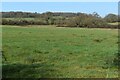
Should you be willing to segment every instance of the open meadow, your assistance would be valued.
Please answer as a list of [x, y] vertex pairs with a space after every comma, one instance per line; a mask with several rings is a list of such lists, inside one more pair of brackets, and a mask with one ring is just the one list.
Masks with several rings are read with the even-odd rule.
[[90, 28], [66, 28], [62, 27], [56, 28], [58, 27], [50, 26], [46, 25], [42, 26], [33, 25], [29, 26], [17, 26], [3, 25], [2, 28], [2, 49], [3, 70], [3, 78], [114, 78], [118, 77], [118, 71], [117, 67], [113, 65], [113, 60], [115, 56], [116, 53], [118, 53], [118, 30], [116, 29], [110, 29]]

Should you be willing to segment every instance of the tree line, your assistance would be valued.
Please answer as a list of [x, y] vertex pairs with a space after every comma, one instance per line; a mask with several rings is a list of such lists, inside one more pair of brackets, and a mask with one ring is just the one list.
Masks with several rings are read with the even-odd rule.
[[14, 12], [10, 11], [12, 12], [1, 12], [0, 14], [2, 14], [2, 22], [0, 22], [4, 25], [56, 25], [58, 27], [83, 27], [92, 28], [90, 27], [95, 28], [97, 27], [102, 28], [118, 28], [118, 26], [116, 25], [111, 25], [107, 24], [110, 23], [119, 22], [120, 21], [118, 17], [118, 15], [114, 14], [110, 14], [106, 15], [103, 19], [98, 13], [95, 12], [91, 14], [82, 13], [78, 13], [62, 12], [50, 12], [40, 13], [34, 12], [36, 13], [26, 12]]

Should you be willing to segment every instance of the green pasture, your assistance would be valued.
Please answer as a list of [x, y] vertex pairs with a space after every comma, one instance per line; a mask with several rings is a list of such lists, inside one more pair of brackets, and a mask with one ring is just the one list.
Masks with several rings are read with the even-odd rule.
[[95, 29], [81, 28], [63, 28], [59, 27], [59, 28], [48, 26], [34, 26], [36, 25], [30, 26], [22, 26], [24, 27], [19, 26], [15, 26], [3, 25], [2, 28], [2, 49], [3, 57], [2, 55], [3, 65], [3, 78], [114, 78], [118, 77], [118, 71], [117, 67], [113, 65], [113, 60], [115, 56], [115, 55], [118, 51], [118, 30], [114, 29], [99, 29], [93, 28]]

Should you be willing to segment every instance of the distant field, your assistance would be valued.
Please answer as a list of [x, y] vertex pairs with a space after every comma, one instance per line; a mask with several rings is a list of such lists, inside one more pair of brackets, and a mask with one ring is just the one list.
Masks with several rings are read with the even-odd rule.
[[113, 23], [107, 23], [111, 25], [116, 25], [120, 24], [119, 22], [115, 22]]
[[21, 20], [33, 21], [35, 20], [40, 21], [44, 19], [39, 18], [3, 18], [1, 19], [10, 20], [18, 20], [16, 21]]
[[113, 78], [118, 77], [118, 72], [117, 67], [113, 66], [112, 61], [114, 57], [114, 54], [118, 52], [118, 31], [115, 29], [99, 29], [93, 28], [95, 29], [79, 28], [59, 28], [44, 26], [35, 26], [31, 27], [27, 26], [28, 27], [13, 26], [9, 26], [5, 25], [1, 28], [3, 29], [2, 35], [3, 33], [3, 43], [2, 41], [3, 48], [2, 53], [3, 51], [3, 77], [16, 78], [48, 78], [52, 77], [65, 78]]

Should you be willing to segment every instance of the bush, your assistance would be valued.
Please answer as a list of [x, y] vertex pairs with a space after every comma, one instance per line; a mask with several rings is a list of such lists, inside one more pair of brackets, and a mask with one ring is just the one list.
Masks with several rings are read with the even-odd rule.
[[2, 20], [2, 25], [47, 25], [47, 23], [43, 20], [32, 20], [21, 18], [17, 19], [16, 17], [16, 19], [14, 18], [10, 19], [4, 18]]
[[[93, 28], [103, 28], [108, 26], [106, 20], [105, 22], [102, 18], [91, 15], [83, 14], [80, 15], [75, 17], [74, 17], [64, 20], [63, 20], [60, 22], [59, 22], [58, 26], [62, 26], [71, 27], [80, 27]], [[63, 25], [63, 23], [64, 23], [64, 24]]]

